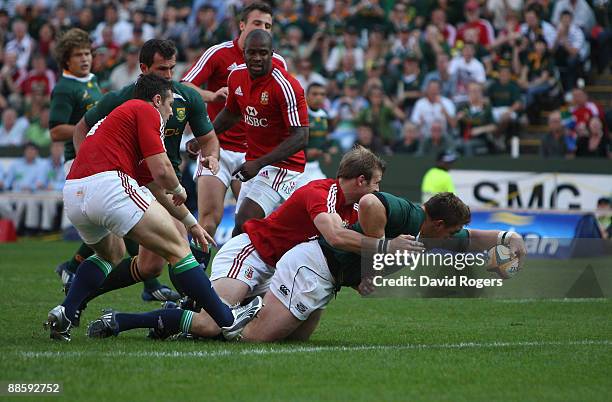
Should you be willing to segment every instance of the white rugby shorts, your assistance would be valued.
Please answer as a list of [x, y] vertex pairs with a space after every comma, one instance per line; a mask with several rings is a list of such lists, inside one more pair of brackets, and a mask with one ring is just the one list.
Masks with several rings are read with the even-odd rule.
[[75, 227], [86, 244], [96, 244], [111, 232], [120, 237], [124, 237], [141, 219], [153, 200], [153, 196], [146, 187], [140, 187], [135, 180], [123, 172], [115, 171], [107, 171], [83, 178], [67, 180], [63, 189], [64, 209], [68, 218]]
[[198, 154], [197, 167], [194, 173], [193, 181], [197, 182], [198, 177], [203, 176], [212, 176], [216, 177], [224, 184], [226, 188], [229, 188], [231, 181], [236, 179], [232, 178], [232, 173], [242, 165], [245, 161], [245, 153], [232, 151], [220, 148], [219, 172], [215, 175], [201, 164], [201, 156]]
[[241, 189], [236, 205], [236, 212], [238, 212], [244, 199], [248, 198], [257, 203], [263, 210], [266, 217], [270, 214], [292, 195], [297, 187], [297, 182], [301, 176], [300, 172], [290, 170], [273, 166], [266, 166], [259, 171], [258, 175], [247, 181], [242, 184]]

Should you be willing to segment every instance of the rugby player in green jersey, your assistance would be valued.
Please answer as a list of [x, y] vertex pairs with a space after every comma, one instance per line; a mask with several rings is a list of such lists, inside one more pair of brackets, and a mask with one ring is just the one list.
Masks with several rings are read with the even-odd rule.
[[[172, 81], [174, 102], [172, 116], [165, 125], [164, 142], [168, 156], [178, 177], [180, 178], [179, 166], [181, 162], [180, 151], [181, 137], [188, 122], [200, 145], [203, 163], [212, 170], [218, 170], [219, 144], [206, 110], [206, 106], [197, 92], [176, 81]], [[155, 278], [160, 275], [165, 264], [163, 258], [141, 247], [136, 257], [127, 258], [120, 262], [106, 278], [100, 289], [89, 297], [81, 307], [85, 307], [87, 302], [101, 294], [151, 278]], [[153, 39], [145, 42], [140, 52], [140, 67], [143, 74], [154, 74], [170, 80], [176, 63], [176, 48], [172, 41]], [[106, 94], [95, 107], [89, 110], [76, 126], [74, 136], [74, 144], [77, 152], [89, 129], [106, 116], [115, 108], [133, 97], [134, 83], [117, 91]], [[185, 238], [187, 233], [184, 224], [177, 220], [173, 220], [176, 226]]]
[[[286, 339], [307, 340], [317, 327], [322, 311], [340, 287], [347, 286], [355, 288], [364, 296], [374, 290], [370, 278], [362, 278], [361, 255], [331, 247], [323, 238], [299, 244], [284, 254], [277, 264], [259, 318], [251, 322], [243, 331], [243, 341], [270, 342]], [[387, 240], [402, 235], [416, 236], [427, 248], [434, 239], [454, 239], [450, 248], [459, 252], [484, 250], [504, 243], [521, 259], [527, 254], [522, 237], [516, 233], [503, 231], [468, 229], [462, 227], [470, 222], [470, 209], [453, 193], [439, 193], [422, 205], [416, 204], [388, 193], [380, 192], [366, 195], [360, 200], [359, 221], [350, 228], [371, 237], [379, 238], [377, 246], [385, 252]]]

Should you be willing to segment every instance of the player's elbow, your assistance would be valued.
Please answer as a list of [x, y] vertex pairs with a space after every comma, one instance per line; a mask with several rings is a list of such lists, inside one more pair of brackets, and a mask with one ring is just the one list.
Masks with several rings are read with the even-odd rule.
[[147, 163], [152, 176], [157, 183], [164, 182], [170, 179], [174, 174], [174, 172], [170, 163], [169, 160], [159, 160], [154, 163], [149, 163], [149, 160]]

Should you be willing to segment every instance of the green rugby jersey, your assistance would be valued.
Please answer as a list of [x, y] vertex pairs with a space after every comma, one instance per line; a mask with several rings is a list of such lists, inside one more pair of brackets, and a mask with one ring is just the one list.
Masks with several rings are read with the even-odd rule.
[[[420, 204], [413, 203], [404, 199], [385, 192], [374, 193], [385, 206], [387, 218], [385, 229], [385, 238], [391, 239], [403, 234], [417, 236], [426, 217], [425, 213]], [[336, 281], [337, 287], [344, 286], [357, 286], [361, 280], [361, 255], [333, 248], [326, 242], [324, 238], [320, 237], [319, 242], [328, 262], [328, 266]], [[459, 242], [452, 247], [457, 251], [466, 251], [469, 240], [469, 233], [467, 229], [463, 229], [451, 236]], [[350, 229], [363, 233], [358, 221]]]
[[[51, 95], [49, 122], [50, 129], [62, 124], [76, 125], [86, 112], [94, 106], [102, 96], [102, 94], [95, 75], [90, 73], [87, 77], [79, 78], [64, 71], [54, 88]], [[66, 162], [74, 159], [76, 155], [72, 140], [67, 140], [64, 144], [64, 157]]]
[[[203, 136], [213, 130], [212, 123], [208, 115], [206, 107], [200, 95], [195, 90], [176, 81], [172, 81], [174, 99], [172, 116], [165, 125], [164, 141], [167, 154], [179, 178], [181, 177], [179, 166], [181, 162], [180, 150], [181, 137], [188, 122], [195, 137]], [[107, 115], [118, 106], [133, 98], [135, 82], [117, 91], [110, 92], [100, 99], [97, 105], [85, 114], [85, 121], [90, 128]]]
[[[308, 107], [309, 127], [309, 140], [306, 148], [315, 148], [324, 151], [328, 148], [328, 142], [327, 138], [328, 132], [328, 116], [324, 109], [313, 110]], [[308, 162], [316, 160], [319, 158], [307, 158]]]

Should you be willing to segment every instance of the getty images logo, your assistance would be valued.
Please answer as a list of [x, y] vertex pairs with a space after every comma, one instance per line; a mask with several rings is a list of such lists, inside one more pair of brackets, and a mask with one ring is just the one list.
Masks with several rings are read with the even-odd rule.
[[251, 126], [256, 127], [268, 127], [268, 120], [265, 118], [257, 118], [258, 112], [255, 107], [251, 106], [246, 106], [246, 114], [244, 114], [244, 119], [245, 123]]

